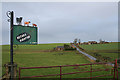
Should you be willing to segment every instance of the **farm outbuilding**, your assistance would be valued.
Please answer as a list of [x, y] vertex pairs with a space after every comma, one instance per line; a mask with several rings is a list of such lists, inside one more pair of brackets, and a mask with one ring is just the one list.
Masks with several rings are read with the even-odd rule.
[[109, 43], [110, 42], [101, 41], [98, 43], [103, 44]]
[[54, 49], [57, 50], [64, 50], [64, 46], [58, 46]]
[[97, 42], [95, 41], [90, 41], [88, 42], [89, 46], [91, 44], [97, 44]]

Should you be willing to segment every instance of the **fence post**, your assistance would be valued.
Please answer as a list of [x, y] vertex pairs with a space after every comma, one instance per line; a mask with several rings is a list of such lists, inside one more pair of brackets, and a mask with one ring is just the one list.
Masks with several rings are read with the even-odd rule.
[[118, 70], [117, 59], [115, 60], [116, 68], [115, 66], [117, 73], [117, 80], [118, 80]]
[[90, 80], [92, 80], [92, 64], [90, 65], [91, 67], [90, 78]]
[[21, 76], [21, 68], [19, 68], [19, 80], [20, 80]]
[[61, 80], [62, 76], [62, 68], [61, 67], [63, 66], [60, 66], [60, 80]]
[[114, 66], [114, 80], [115, 80], [115, 76], [116, 70], [116, 61], [115, 59]]
[[115, 59], [114, 68], [114, 80], [115, 80], [115, 77], [116, 75], [115, 75], [117, 71], [117, 79], [118, 80], [118, 74], [117, 63], [117, 59]]

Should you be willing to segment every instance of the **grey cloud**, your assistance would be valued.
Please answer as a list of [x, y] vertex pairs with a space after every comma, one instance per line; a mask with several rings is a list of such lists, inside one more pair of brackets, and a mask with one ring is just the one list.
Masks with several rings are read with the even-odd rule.
[[[117, 37], [118, 33], [116, 32], [118, 29], [117, 20], [118, 20], [117, 16], [118, 17], [117, 3], [106, 3], [108, 2], [102, 3], [94, 3], [96, 2], [85, 3], [79, 2], [81, 3], [45, 3], [41, 2], [37, 3], [27, 3], [23, 2], [25, 3], [3, 3], [3, 26], [3, 37], [4, 35], [4, 33], [8, 31], [9, 29], [9, 24], [6, 22], [7, 18], [5, 12], [9, 10], [14, 10], [15, 12], [15, 17], [19, 16], [23, 16], [24, 18], [23, 22], [26, 21], [30, 20], [32, 23], [36, 23], [37, 24], [39, 28], [38, 32], [39, 36], [39, 42], [68, 42], [73, 41], [74, 38], [82, 38], [80, 39], [84, 41], [93, 40], [99, 40], [99, 38], [102, 38], [109, 41], [117, 41]], [[6, 39], [9, 39], [8, 35], [10, 34], [6, 35]], [[8, 41], [4, 41], [4, 43], [8, 44]], [[4, 37], [2, 38], [4, 39]]]

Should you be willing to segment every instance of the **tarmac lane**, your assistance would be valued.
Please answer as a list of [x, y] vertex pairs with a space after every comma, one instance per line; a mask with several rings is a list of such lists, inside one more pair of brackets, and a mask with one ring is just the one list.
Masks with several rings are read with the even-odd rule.
[[89, 58], [89, 59], [97, 61], [95, 60], [98, 60], [94, 57], [86, 53], [81, 51], [80, 49], [74, 45], [74, 47], [76, 47], [77, 51], [78, 51]]

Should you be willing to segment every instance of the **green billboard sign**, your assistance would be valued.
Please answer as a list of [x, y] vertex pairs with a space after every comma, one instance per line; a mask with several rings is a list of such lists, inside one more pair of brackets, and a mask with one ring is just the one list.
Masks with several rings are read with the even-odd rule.
[[37, 27], [29, 26], [28, 26], [14, 25], [13, 28], [13, 44], [15, 45], [28, 44], [37, 44]]

